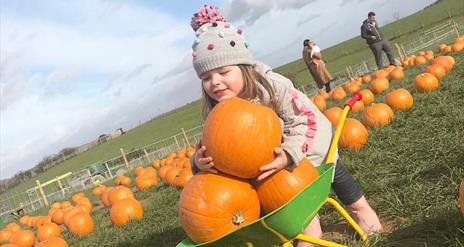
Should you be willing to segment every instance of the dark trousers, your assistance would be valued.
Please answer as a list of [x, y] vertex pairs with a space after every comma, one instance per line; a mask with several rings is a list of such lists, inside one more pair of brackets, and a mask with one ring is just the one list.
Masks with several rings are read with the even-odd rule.
[[383, 40], [369, 45], [375, 57], [376, 64], [379, 70], [383, 67], [382, 56], [382, 52], [383, 50], [386, 54], [389, 61], [390, 65], [395, 65], [395, 60], [393, 54], [393, 52], [387, 40]]
[[358, 184], [354, 179], [350, 172], [345, 168], [340, 160], [338, 160], [335, 169], [334, 180], [332, 184], [332, 188], [340, 201], [345, 205], [349, 205], [355, 202], [363, 196], [364, 194]]

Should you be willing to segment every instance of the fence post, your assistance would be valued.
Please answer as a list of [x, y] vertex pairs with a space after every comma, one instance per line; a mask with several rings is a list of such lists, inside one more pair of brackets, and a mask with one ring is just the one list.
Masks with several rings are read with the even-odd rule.
[[104, 164], [106, 169], [107, 169], [108, 172], [110, 176], [110, 178], [113, 178], [113, 174], [112, 174], [111, 170], [110, 170], [108, 165], [106, 161]]
[[65, 193], [61, 182], [58, 176], [56, 176], [56, 180], [58, 184], [61, 191], [63, 198], [65, 194]]
[[125, 164], [126, 167], [129, 172], [131, 169], [129, 165], [129, 163], [126, 156], [124, 151], [123, 148], [120, 148], [120, 150], [122, 154]]
[[451, 20], [453, 28], [456, 33], [457, 37], [459, 37], [458, 25], [457, 24], [454, 20]]
[[145, 157], [148, 163], [150, 160], [150, 159], [147, 151], [145, 150], [147, 149], [143, 149], [145, 156]]
[[190, 144], [188, 138], [184, 129], [185, 128], [181, 128], [185, 141], [188, 147], [189, 145], [190, 147]]
[[368, 72], [370, 71], [368, 65], [366, 61], [363, 61], [364, 66], [366, 70], [366, 73], [370, 73]]
[[178, 149], [180, 149], [180, 146], [177, 139], [175, 135], [173, 137], [177, 146]]
[[346, 66], [346, 70], [349, 78], [350, 78], [350, 80], [353, 78], [348, 67], [349, 66]]
[[400, 58], [402, 62], [405, 58], [401, 50], [399, 45], [397, 44], [399, 43], [395, 43], [395, 45], [397, 49], [397, 51], [400, 57]]
[[45, 195], [45, 194], [39, 180], [36, 180], [36, 183], [43, 199], [45, 204], [47, 205], [45, 206], [49, 206], [49, 204], [46, 196]]

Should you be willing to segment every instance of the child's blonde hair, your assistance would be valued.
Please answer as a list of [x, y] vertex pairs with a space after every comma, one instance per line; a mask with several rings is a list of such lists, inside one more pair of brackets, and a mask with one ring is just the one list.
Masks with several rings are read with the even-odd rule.
[[[266, 90], [270, 97], [270, 105], [267, 106], [271, 107], [275, 112], [277, 108], [276, 98], [275, 93], [269, 81], [255, 70], [252, 65], [239, 64], [238, 66], [241, 71], [244, 84], [242, 90], [237, 96], [241, 98], [249, 100], [253, 100], [258, 99], [261, 104], [265, 105], [264, 99], [264, 95], [258, 88], [256, 83], [261, 84]], [[207, 115], [218, 102], [210, 97], [205, 91], [202, 87], [203, 101], [204, 101], [202, 113], [205, 120]]]

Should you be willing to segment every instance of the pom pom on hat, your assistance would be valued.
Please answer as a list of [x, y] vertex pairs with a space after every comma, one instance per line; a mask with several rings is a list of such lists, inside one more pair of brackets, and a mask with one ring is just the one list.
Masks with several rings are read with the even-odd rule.
[[218, 8], [218, 7], [210, 5], [205, 4], [195, 13], [194, 14], [191, 20], [191, 27], [192, 27], [194, 31], [196, 31], [203, 25], [207, 23], [213, 23], [221, 21], [221, 22], [225, 22], [225, 19], [223, 15], [219, 13]]

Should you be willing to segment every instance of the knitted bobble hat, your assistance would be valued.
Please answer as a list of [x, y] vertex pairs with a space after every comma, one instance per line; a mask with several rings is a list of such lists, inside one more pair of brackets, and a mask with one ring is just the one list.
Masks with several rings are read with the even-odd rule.
[[232, 25], [225, 21], [224, 17], [219, 13], [217, 7], [208, 5], [204, 5], [198, 12], [193, 15], [191, 25], [197, 38], [192, 46], [193, 66], [199, 78], [204, 73], [213, 69], [231, 65], [246, 64], [251, 65], [255, 63], [253, 57], [247, 46], [242, 29], [237, 29]]

